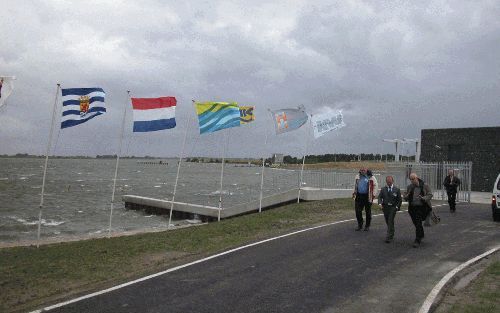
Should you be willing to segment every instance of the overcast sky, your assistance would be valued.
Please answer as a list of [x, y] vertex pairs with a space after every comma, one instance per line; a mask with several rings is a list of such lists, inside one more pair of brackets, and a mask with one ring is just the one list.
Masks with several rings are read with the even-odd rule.
[[[394, 153], [392, 144], [381, 142], [385, 138], [419, 138], [421, 129], [432, 128], [500, 126], [500, 1], [216, 1], [40, 1], [2, 0], [0, 11], [0, 75], [16, 75], [15, 89], [0, 113], [0, 154], [28, 153], [45, 155], [57, 82], [64, 87], [102, 87], [106, 92], [107, 113], [79, 126], [59, 130], [62, 103], [58, 103], [52, 153], [63, 155], [117, 154], [119, 147], [119, 135], [124, 109], [127, 113], [122, 155], [179, 156], [184, 132], [188, 128], [186, 154], [194, 156], [221, 156], [224, 139], [228, 140], [228, 155], [233, 157], [258, 156], [275, 152], [302, 156], [309, 136], [308, 154], [343, 153]], [[310, 128], [275, 136], [267, 109], [297, 107], [302, 103], [311, 115], [342, 108], [346, 127], [314, 140]], [[200, 136], [192, 99], [207, 101], [235, 101], [242, 105], [255, 105], [256, 121], [249, 125]], [[175, 96], [178, 100], [175, 129], [149, 133], [132, 133], [132, 111], [125, 90], [130, 90], [133, 97]], [[403, 153], [414, 154], [413, 146]], [[269, 135], [268, 144], [264, 145], [266, 131]]]

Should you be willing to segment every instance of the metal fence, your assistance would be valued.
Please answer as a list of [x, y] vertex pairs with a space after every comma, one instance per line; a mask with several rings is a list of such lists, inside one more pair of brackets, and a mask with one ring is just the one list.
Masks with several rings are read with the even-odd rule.
[[405, 163], [388, 163], [386, 167], [388, 174], [392, 172], [400, 185], [405, 186], [410, 183], [409, 178], [410, 173], [414, 172], [429, 185], [434, 194], [435, 199], [447, 200], [446, 190], [443, 185], [444, 180], [447, 175], [449, 170], [453, 170], [456, 177], [460, 178], [461, 184], [458, 189], [457, 201], [470, 202], [472, 169], [472, 162], [438, 162], [434, 163], [412, 162]]
[[[378, 182], [381, 189], [385, 184], [385, 177], [389, 175], [393, 176], [395, 185], [405, 191], [408, 184], [410, 184], [409, 175], [414, 172], [429, 185], [434, 195], [434, 199], [446, 200], [447, 196], [443, 184], [444, 179], [450, 169], [454, 170], [456, 175], [461, 181], [457, 196], [457, 201], [470, 202], [472, 162], [461, 163], [451, 162], [429, 163], [417, 162], [394, 162], [385, 164], [385, 170], [374, 171], [374, 175]], [[333, 170], [323, 169], [321, 170], [305, 170], [303, 174], [302, 187], [307, 187], [327, 189], [354, 189], [354, 180], [357, 170]], [[224, 202], [226, 206], [245, 203], [258, 199], [260, 192], [260, 175], [253, 175], [244, 177], [245, 183], [241, 182], [237, 184], [228, 184], [224, 186]], [[266, 170], [263, 189], [263, 196], [268, 196], [284, 192], [298, 187], [300, 180], [300, 170]], [[196, 195], [185, 195], [191, 201], [196, 198], [200, 205], [217, 205], [219, 198], [219, 193], [214, 193], [203, 198], [198, 199]]]
[[[443, 185], [444, 178], [448, 175], [448, 170], [454, 170], [457, 177], [461, 180], [461, 184], [458, 189], [457, 201], [470, 202], [472, 165], [472, 162], [443, 162], [435, 163], [413, 162], [395, 162], [393, 163], [386, 163], [386, 169], [382, 171], [373, 172], [379, 184], [379, 188], [385, 184], [385, 177], [389, 175], [394, 176], [394, 183], [404, 190], [410, 182], [409, 175], [414, 172], [429, 185], [434, 194], [434, 198], [443, 200], [447, 199], [446, 191]], [[303, 178], [303, 186], [333, 189], [350, 189], [354, 187], [354, 177], [357, 171], [347, 172], [340, 172], [324, 170], [322, 171], [305, 171]]]

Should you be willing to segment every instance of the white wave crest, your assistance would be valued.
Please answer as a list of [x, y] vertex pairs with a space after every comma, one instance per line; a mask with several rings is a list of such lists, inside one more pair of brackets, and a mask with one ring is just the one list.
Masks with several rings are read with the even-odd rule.
[[[67, 222], [64, 221], [48, 220], [42, 219], [41, 221], [41, 225], [46, 226], [58, 226], [63, 224]], [[37, 220], [29, 221], [25, 219], [17, 217], [9, 217], [12, 219], [24, 225], [37, 225], [38, 223], [38, 221]]]

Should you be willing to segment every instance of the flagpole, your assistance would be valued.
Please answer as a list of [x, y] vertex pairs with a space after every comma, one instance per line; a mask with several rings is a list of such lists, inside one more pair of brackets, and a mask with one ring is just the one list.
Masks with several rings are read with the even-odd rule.
[[[303, 172], [304, 168], [305, 160], [307, 154], [309, 142], [310, 141], [309, 137], [310, 137], [308, 132], [306, 139], [307, 137], [306, 142], [305, 153], [303, 157], [303, 160], [300, 175], [300, 179], [298, 191], [297, 203], [301, 202], [300, 201], [300, 194], [302, 185], [303, 177]], [[312, 116], [311, 114], [310, 123], [311, 125], [311, 120]]]
[[39, 208], [38, 230], [37, 233], [37, 248], [39, 248], [40, 241], [41, 225], [42, 210], [44, 201], [44, 193], [46, 177], [47, 167], [50, 149], [52, 142], [52, 138], [55, 119], [56, 107], [58, 97], [59, 93], [60, 86], [59, 82], [57, 85], [55, 99], [53, 107], [51, 126], [49, 133], [49, 139], [46, 151], [46, 155], [43, 176], [42, 183], [41, 198]]
[[[262, 159], [262, 164], [261, 183], [260, 188], [259, 207], [259, 214], [262, 210], [262, 207], [263, 191], [264, 178], [265, 162], [265, 152], [264, 155]], [[264, 147], [268, 146], [267, 145], [268, 138], [268, 134], [266, 130], [265, 132], [265, 142]], [[270, 112], [269, 108], [268, 111]]]
[[[116, 184], [119, 162], [120, 156], [122, 149], [123, 140], [125, 123], [126, 115], [126, 107], [125, 105], [124, 110], [122, 124], [121, 131], [119, 149], [117, 156], [114, 175], [113, 183], [112, 198], [111, 196], [110, 213], [109, 221], [108, 238], [111, 238], [112, 220], [113, 209], [115, 197]], [[130, 92], [128, 89], [127, 94], [130, 102]]]
[[224, 132], [223, 154], [222, 160], [221, 173], [220, 186], [219, 201], [219, 205], [218, 220], [219, 222], [221, 217], [222, 203], [222, 197], [223, 179], [224, 169], [225, 157], [227, 142], [227, 132]]
[[[169, 217], [169, 221], [167, 227], [168, 230], [170, 227], [171, 221], [172, 219], [173, 209], [175, 198], [178, 181], [181, 163], [182, 162], [182, 158], [184, 154], [185, 146], [188, 130], [189, 128], [187, 123], [186, 125], [186, 129], [184, 135], [182, 146], [181, 154], [180, 155], [177, 169], [177, 173], [175, 182], [173, 194], [171, 204]], [[194, 104], [194, 102], [196, 101], [192, 100]], [[187, 120], [190, 121], [191, 119]]]

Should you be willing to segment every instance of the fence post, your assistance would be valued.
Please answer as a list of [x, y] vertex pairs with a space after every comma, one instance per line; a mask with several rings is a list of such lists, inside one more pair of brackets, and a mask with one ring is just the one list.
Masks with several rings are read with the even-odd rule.
[[[444, 177], [445, 167], [445, 161], [442, 161], [441, 173], [441, 177]], [[441, 200], [444, 200], [444, 188], [440, 188], [441, 190]]]
[[473, 165], [472, 161], [469, 161], [468, 164], [468, 169], [469, 174], [468, 179], [468, 201], [469, 205], [471, 201], [470, 196], [471, 198], [472, 184], [472, 165]]

